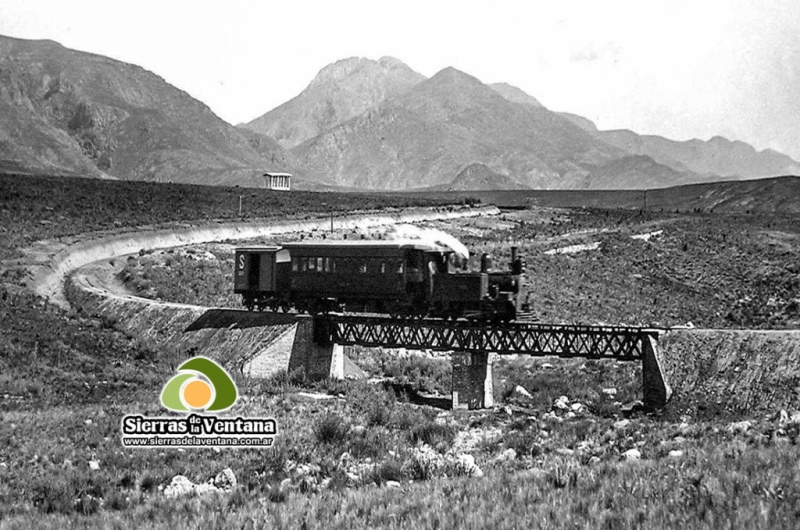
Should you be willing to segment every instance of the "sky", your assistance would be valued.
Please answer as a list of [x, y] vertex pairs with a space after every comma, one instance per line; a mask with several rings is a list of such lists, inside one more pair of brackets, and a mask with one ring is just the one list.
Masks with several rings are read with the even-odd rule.
[[396, 57], [427, 77], [450, 65], [488, 83], [507, 82], [528, 92], [551, 110], [572, 112], [593, 120], [600, 129], [628, 128], [640, 134], [657, 134], [677, 140], [718, 136], [745, 141], [760, 149], [771, 148], [800, 159], [800, 3], [796, 0], [658, 0], [492, 1], [406, 0], [402, 2], [361, 1], [173, 0], [122, 2], [86, 0], [0, 0], [0, 34], [20, 38], [53, 40], [73, 49], [100, 54], [144, 67], [208, 105], [220, 117], [232, 124], [250, 121], [300, 93], [323, 66], [347, 57]]

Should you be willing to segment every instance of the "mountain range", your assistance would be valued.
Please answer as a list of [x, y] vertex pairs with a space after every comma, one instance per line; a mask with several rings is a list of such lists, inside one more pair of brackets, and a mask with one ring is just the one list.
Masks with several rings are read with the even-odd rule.
[[[536, 98], [507, 83], [487, 85], [463, 72], [448, 67], [429, 79], [397, 66], [397, 59], [383, 58], [376, 62], [354, 58], [337, 62], [323, 69], [307, 89], [289, 103], [303, 101], [307, 116], [286, 112], [287, 103], [243, 126], [267, 134], [286, 127], [312, 132], [293, 136], [292, 142], [284, 144], [315, 174], [324, 174], [329, 181], [341, 186], [374, 189], [480, 189], [486, 185], [496, 189], [611, 189], [656, 188], [690, 183], [766, 177], [800, 172], [800, 164], [789, 157], [771, 150], [758, 151], [746, 143], [717, 137], [708, 140], [675, 141], [658, 136], [643, 136], [626, 130], [600, 131], [591, 120], [574, 114], [547, 110]], [[370, 102], [350, 113], [340, 111], [348, 106], [326, 94], [340, 95], [343, 91], [328, 84], [331, 79], [348, 87], [363, 86], [364, 70], [388, 63], [396, 66], [393, 70], [382, 69], [379, 84], [393, 87], [393, 91], [367, 90], [361, 99], [350, 89], [351, 99]], [[323, 115], [326, 108], [336, 108], [339, 124], [321, 123], [313, 117]]]
[[97, 55], [67, 49], [52, 41], [30, 41], [0, 37], [0, 172], [12, 173], [76, 174], [109, 178], [255, 186], [262, 185], [259, 174], [271, 170], [292, 172], [296, 187], [389, 190], [432, 189], [633, 189], [800, 173], [800, 164], [785, 155], [720, 138], [682, 142], [625, 131], [600, 131], [590, 120], [574, 114], [549, 111], [534, 97], [506, 83], [488, 85], [466, 73], [448, 67], [428, 79], [395, 58], [345, 59], [324, 67], [301, 94], [248, 123], [234, 127], [217, 117], [207, 106], [143, 68]]

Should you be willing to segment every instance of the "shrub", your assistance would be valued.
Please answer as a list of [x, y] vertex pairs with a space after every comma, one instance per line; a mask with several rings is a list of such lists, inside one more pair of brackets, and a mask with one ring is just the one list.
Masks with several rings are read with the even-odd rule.
[[314, 431], [315, 437], [318, 442], [328, 444], [339, 443], [343, 441], [348, 437], [349, 425], [343, 418], [336, 414], [328, 413], [320, 419], [318, 423], [314, 426]]
[[380, 485], [388, 481], [401, 481], [407, 478], [406, 472], [404, 470], [404, 462], [396, 458], [392, 458], [383, 462], [374, 468], [368, 481], [374, 482]]
[[349, 445], [348, 450], [353, 457], [358, 458], [374, 458], [379, 457], [386, 453], [389, 449], [391, 440], [388, 433], [382, 430], [383, 432], [368, 431], [364, 437], [356, 437], [352, 439]]
[[74, 498], [76, 494], [73, 485], [62, 476], [58, 476], [50, 478], [40, 478], [31, 486], [31, 499], [34, 505], [46, 513], [58, 513], [69, 514], [73, 512], [74, 508]]
[[424, 443], [436, 448], [445, 449], [451, 446], [456, 433], [455, 426], [440, 424], [433, 421], [429, 421], [425, 423], [413, 428], [411, 432], [411, 440], [415, 443]]
[[504, 445], [508, 448], [514, 449], [519, 456], [527, 456], [536, 457], [542, 453], [542, 448], [539, 444], [538, 434], [528, 431], [513, 431], [506, 434], [503, 438]]

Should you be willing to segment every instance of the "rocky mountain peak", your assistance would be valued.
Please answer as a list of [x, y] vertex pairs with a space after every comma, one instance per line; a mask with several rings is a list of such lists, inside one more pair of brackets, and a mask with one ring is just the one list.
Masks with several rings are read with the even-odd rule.
[[427, 81], [431, 84], [438, 84], [442, 85], [447, 84], [452, 84], [464, 86], [486, 86], [478, 79], [468, 74], [453, 67], [446, 67], [438, 72]]
[[405, 92], [426, 78], [397, 59], [390, 57], [383, 57], [377, 61], [359, 57], [352, 57], [338, 61], [323, 68], [305, 90], [295, 98], [242, 126], [274, 138], [284, 147], [291, 148], [326, 131], [336, 125], [349, 120], [390, 98]]
[[534, 97], [528, 94], [519, 88], [507, 83], [497, 83], [489, 85], [489, 86], [509, 101], [535, 107], [543, 107], [543, 105]]

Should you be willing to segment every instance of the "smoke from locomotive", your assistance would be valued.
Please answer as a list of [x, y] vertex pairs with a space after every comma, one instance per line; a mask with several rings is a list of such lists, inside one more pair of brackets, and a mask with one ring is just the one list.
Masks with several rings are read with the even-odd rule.
[[433, 245], [440, 245], [445, 246], [453, 250], [456, 256], [465, 261], [469, 259], [469, 252], [467, 248], [463, 243], [453, 236], [445, 232], [431, 228], [422, 228], [408, 224], [391, 225], [385, 234], [387, 238], [392, 240], [401, 239], [409, 239], [420, 240]]

